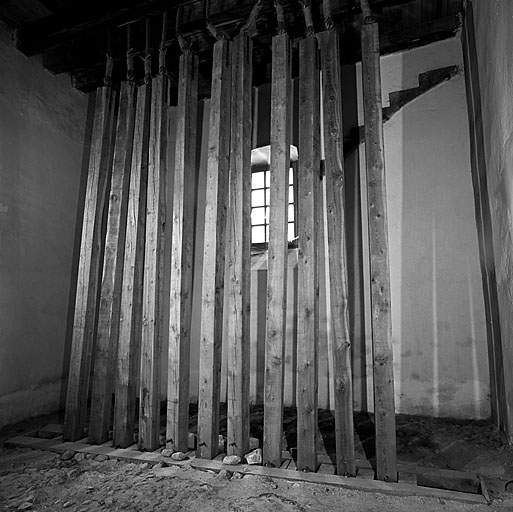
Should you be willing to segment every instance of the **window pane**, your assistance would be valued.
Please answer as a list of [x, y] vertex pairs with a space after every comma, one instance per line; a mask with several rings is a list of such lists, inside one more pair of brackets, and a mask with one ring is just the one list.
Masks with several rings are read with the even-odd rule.
[[265, 197], [265, 192], [262, 188], [262, 190], [253, 190], [252, 193], [252, 200], [251, 205], [252, 207], [263, 206], [266, 204], [264, 203]]
[[294, 225], [293, 223], [289, 223], [288, 226], [288, 241], [292, 241], [295, 237], [294, 230]]
[[270, 190], [268, 187], [265, 191], [267, 193], [265, 194], [266, 200], [266, 205], [270, 205]]
[[294, 201], [294, 191], [293, 186], [289, 186], [289, 196], [288, 201], [289, 203], [293, 203]]
[[265, 186], [265, 172], [256, 172], [252, 173], [252, 189], [264, 188]]
[[266, 242], [265, 235], [265, 227], [263, 226], [254, 226], [252, 229], [252, 243], [262, 243]]
[[289, 173], [289, 184], [292, 185], [293, 183], [293, 168], [290, 168]]
[[251, 219], [252, 225], [264, 224], [266, 220], [265, 209], [265, 208], [261, 207], [263, 208], [253, 208], [251, 214]]
[[288, 220], [289, 222], [293, 222], [294, 220], [294, 205], [289, 204], [288, 209]]

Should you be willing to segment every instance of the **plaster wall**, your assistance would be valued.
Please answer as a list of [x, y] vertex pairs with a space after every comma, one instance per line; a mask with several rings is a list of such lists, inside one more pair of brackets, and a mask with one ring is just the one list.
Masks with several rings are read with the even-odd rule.
[[489, 204], [491, 216], [500, 322], [502, 337], [502, 346], [504, 370], [505, 374], [506, 410], [509, 427], [509, 441], [513, 443], [513, 391], [509, 375], [513, 366], [513, 187], [513, 58], [510, 50], [513, 44], [513, 35], [511, 28], [513, 21], [513, 3], [502, 0], [492, 1], [473, 1], [476, 54], [481, 96], [482, 128], [484, 135], [484, 152], [487, 174]]
[[68, 309], [81, 175], [87, 98], [72, 88], [67, 77], [55, 77], [44, 71], [39, 60], [26, 58], [12, 46], [9, 31], [0, 25], [0, 67], [2, 74], [0, 87], [0, 427], [27, 417], [58, 410], [67, 364], [65, 349]]
[[[391, 290], [396, 411], [404, 413], [467, 418], [486, 418], [490, 414], [486, 329], [472, 186], [467, 111], [463, 71], [419, 96], [401, 108], [384, 126]], [[353, 259], [353, 271], [362, 275], [358, 296], [363, 297], [360, 304], [353, 302], [355, 320], [353, 368], [358, 379], [355, 383], [355, 408], [372, 409], [372, 362], [369, 291], [368, 247], [366, 225], [365, 148], [361, 145], [346, 161], [346, 173], [360, 173], [362, 237], [355, 233], [355, 245], [362, 244], [362, 260]], [[462, 66], [461, 42], [458, 37], [419, 48], [381, 57], [383, 105], [387, 106], [389, 93], [418, 86], [418, 74], [448, 66]], [[354, 124], [363, 125], [363, 111], [361, 89], [361, 66], [344, 68], [347, 92], [355, 91], [359, 102], [347, 105]], [[357, 200], [348, 213], [349, 218], [356, 218]]]

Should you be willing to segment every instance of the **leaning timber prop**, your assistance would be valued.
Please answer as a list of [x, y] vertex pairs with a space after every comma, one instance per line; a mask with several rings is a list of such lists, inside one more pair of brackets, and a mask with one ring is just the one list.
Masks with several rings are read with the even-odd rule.
[[374, 389], [374, 401], [377, 479], [396, 482], [397, 476], [394, 389], [390, 282], [390, 273], [388, 247], [386, 195], [386, 184], [382, 111], [382, 101], [378, 23], [372, 16], [369, 6], [368, 0], [361, 0], [362, 14], [361, 39], [362, 49], [362, 73], [365, 129], [365, 148], [367, 183], [368, 222], [371, 286], [371, 313]]
[[[167, 97], [168, 83], [166, 73], [166, 42], [167, 13], [163, 13], [162, 34], [159, 52], [159, 74], [151, 81], [151, 109], [149, 130], [148, 179], [146, 202], [146, 220], [143, 281], [142, 312], [142, 332], [141, 339], [145, 357], [141, 362], [141, 378], [147, 382], [148, 401], [151, 405], [151, 412], [148, 416], [148, 423], [146, 427], [147, 439], [143, 439], [146, 450], [154, 449], [160, 445], [160, 398], [159, 391], [162, 348], [163, 324], [163, 301], [164, 229], [166, 213], [165, 205], [167, 165], [167, 116], [168, 108]], [[141, 393], [144, 394], [145, 389], [141, 387]]]
[[[138, 189], [134, 184], [135, 176], [131, 176], [132, 166], [132, 158], [139, 159], [141, 115], [137, 103], [137, 89], [134, 76], [134, 63], [132, 39], [132, 25], [127, 25], [127, 80], [121, 84], [121, 96], [119, 105], [118, 126], [119, 148], [130, 148], [130, 153], [125, 152], [125, 164], [127, 168], [128, 201], [130, 214], [125, 222], [124, 249], [124, 261], [121, 291], [121, 307], [118, 344], [114, 412], [113, 444], [122, 448], [132, 445], [134, 440], [134, 432], [139, 354], [140, 337], [139, 335], [140, 321], [139, 313], [134, 307], [137, 303], [140, 287], [134, 286], [135, 282], [140, 283], [140, 251], [136, 252], [138, 213]], [[121, 124], [125, 115], [132, 125], [125, 135], [121, 133]], [[135, 123], [138, 127], [137, 144], [134, 151]], [[126, 91], [129, 104], [124, 108], [124, 91]], [[116, 156], [118, 149], [118, 139], [116, 139]], [[116, 166], [116, 157], [113, 164]]]
[[[139, 423], [138, 446], [140, 450], [155, 450], [159, 445], [160, 406], [159, 397], [159, 364], [160, 354], [156, 353], [152, 341], [142, 337], [143, 284], [146, 228], [146, 210], [149, 152], [150, 143], [151, 81], [150, 18], [146, 18], [146, 46], [144, 62], [145, 79], [144, 84], [140, 86], [138, 92], [136, 126], [134, 141], [134, 155], [132, 163], [131, 196], [132, 201], [129, 205], [129, 221], [127, 229], [127, 243], [126, 249], [132, 262], [124, 261], [132, 280], [132, 287], [129, 281], [124, 282], [128, 293], [133, 292], [132, 308], [133, 320], [132, 333], [136, 347], [140, 346], [139, 409]], [[128, 231], [132, 232], [129, 240]]]
[[231, 78], [231, 63], [230, 44], [225, 34], [214, 27], [209, 17], [209, 1], [206, 5], [207, 28], [216, 39], [213, 50], [212, 78], [208, 143], [203, 262], [199, 370], [200, 376], [198, 406], [198, 455], [203, 458], [211, 459], [216, 456], [218, 450], [221, 358], [223, 323], [226, 236], [226, 219], [228, 203], [228, 196], [230, 153], [230, 130], [225, 128], [230, 126]]
[[327, 262], [330, 278], [328, 291], [330, 298], [333, 342], [332, 346], [334, 403], [337, 474], [342, 475], [356, 476], [354, 437], [353, 404], [351, 358], [351, 342], [349, 332], [346, 249], [345, 232], [345, 202], [342, 109], [339, 39], [331, 17], [330, 0], [323, 0], [325, 31], [318, 34], [320, 47], [322, 78], [322, 97], [325, 163], [326, 195], [325, 211], [327, 223]]
[[249, 450], [249, 369], [250, 332], [251, 222], [251, 189], [252, 81], [252, 42], [249, 36], [254, 32], [257, 17], [263, 1], [257, 0], [246, 23], [234, 40], [231, 47], [232, 65], [230, 179], [229, 208], [227, 221], [228, 239], [227, 259], [228, 263], [228, 317], [226, 337], [228, 376], [227, 454], [244, 456]]
[[176, 142], [173, 198], [173, 214], [170, 287], [170, 308], [168, 364], [166, 445], [173, 450], [186, 451], [188, 442], [190, 345], [194, 250], [195, 237], [194, 214], [196, 187], [196, 134], [198, 90], [198, 58], [194, 53], [189, 43], [181, 35], [182, 6], [177, 11], [176, 30], [182, 52], [179, 68], [178, 101], [176, 116]]
[[317, 348], [319, 333], [319, 305], [318, 301], [319, 289], [317, 236], [319, 220], [318, 204], [320, 174], [319, 87], [318, 45], [314, 32], [311, 9], [309, 0], [302, 1], [306, 27], [306, 37], [299, 42], [299, 159], [298, 182], [298, 259], [297, 380], [296, 394], [297, 400], [297, 444], [298, 448], [297, 465], [298, 470], [315, 472], [317, 468], [318, 404], [317, 397], [318, 385]]
[[271, 128], [270, 159], [270, 190], [267, 297], [266, 331], [265, 348], [263, 461], [266, 466], [280, 467], [282, 462], [283, 407], [287, 296], [288, 220], [290, 152], [291, 136], [291, 56], [290, 39], [285, 30], [283, 7], [278, 0], [275, 4], [278, 24], [278, 33], [272, 40]]
[[230, 148], [230, 188], [227, 226], [229, 243], [227, 252], [228, 266], [228, 319], [225, 339], [228, 356], [228, 407], [227, 430], [227, 454], [232, 455], [244, 456], [249, 450], [249, 362], [251, 258], [251, 136], [252, 130], [251, 109], [252, 61], [253, 45], [250, 37], [255, 31], [258, 14], [262, 6], [262, 0], [257, 0], [246, 23], [234, 39], [231, 49], [232, 62], [231, 131]]
[[111, 84], [113, 59], [110, 53], [107, 57], [106, 73], [103, 86], [96, 91], [96, 100], [86, 190], [75, 307], [64, 428], [63, 435], [64, 439], [73, 441], [84, 437], [86, 421], [88, 397], [93, 351], [96, 339], [99, 303], [98, 299], [101, 282], [101, 274], [105, 241], [103, 236], [104, 212], [110, 186], [116, 93]]
[[[127, 72], [127, 80], [121, 84], [114, 149], [114, 154], [109, 202], [103, 271], [100, 302], [96, 351], [93, 380], [88, 438], [90, 443], [100, 444], [106, 442], [109, 436], [112, 400], [112, 394], [117, 383], [116, 374], [116, 359], [120, 322], [124, 254], [128, 204], [136, 105], [136, 85]], [[117, 423], [117, 437], [124, 437], [119, 431], [125, 432], [126, 425]], [[128, 405], [124, 400], [123, 391], [119, 390], [119, 400], [125, 410]], [[128, 50], [127, 55], [127, 69], [131, 69], [133, 58]], [[130, 49], [130, 35], [131, 29], [130, 24], [127, 28], [128, 34], [128, 48]], [[121, 443], [127, 446], [133, 443], [131, 438], [128, 443]], [[135, 407], [132, 400], [132, 414]], [[123, 349], [119, 357], [124, 357]]]

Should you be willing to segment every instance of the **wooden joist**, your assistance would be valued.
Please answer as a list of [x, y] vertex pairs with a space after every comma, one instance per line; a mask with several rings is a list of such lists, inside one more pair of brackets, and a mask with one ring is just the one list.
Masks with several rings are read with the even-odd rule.
[[273, 37], [272, 46], [273, 59], [272, 65], [271, 115], [270, 174], [270, 200], [267, 287], [267, 301], [264, 386], [264, 423], [263, 452], [264, 464], [275, 467], [281, 467], [281, 448], [283, 425], [283, 415], [284, 353], [286, 332], [288, 231], [288, 219], [290, 152], [291, 137], [290, 132], [291, 100], [290, 41], [287, 33]]
[[144, 254], [145, 216], [149, 136], [150, 102], [151, 91], [149, 85], [143, 85], [138, 90], [129, 195], [121, 303], [121, 318], [119, 334], [114, 431], [114, 445], [119, 446], [130, 446], [133, 442], [133, 438], [137, 373], [137, 362], [141, 338], [142, 306], [142, 289]]
[[185, 452], [187, 448], [189, 411], [189, 370], [194, 248], [195, 191], [196, 177], [196, 138], [198, 75], [198, 58], [190, 49], [186, 49], [180, 58], [176, 137], [173, 213], [171, 268], [170, 285], [170, 307], [168, 369], [166, 445], [171, 448]]
[[356, 472], [355, 461], [352, 384], [351, 357], [351, 344], [349, 331], [345, 222], [343, 132], [339, 43], [337, 31], [333, 30], [318, 34], [321, 52], [321, 57], [323, 96], [323, 118], [326, 190], [327, 250], [330, 281], [329, 295], [331, 310], [332, 331], [333, 372], [335, 408], [335, 428], [337, 463], [337, 474], [355, 476]]
[[230, 148], [230, 131], [226, 128], [230, 126], [231, 76], [231, 58], [228, 40], [218, 40], [214, 46], [207, 165], [207, 174], [202, 287], [199, 383], [198, 430], [198, 456], [211, 459], [217, 454], [218, 446], [221, 358], [223, 322], [226, 232], [226, 213], [227, 209]]
[[91, 443], [100, 444], [106, 442], [109, 436], [112, 395], [114, 391], [117, 347], [119, 330], [126, 225], [135, 120], [136, 102], [136, 85], [130, 82], [123, 82], [121, 86], [115, 143], [107, 226], [98, 326], [97, 342], [94, 369], [90, 417], [88, 438]]
[[87, 183], [81, 241], [81, 246], [74, 319], [65, 417], [64, 436], [65, 440], [76, 440], [84, 436], [92, 357], [98, 317], [98, 300], [101, 275], [104, 242], [102, 234], [103, 217], [110, 181], [114, 129], [115, 91], [108, 85], [97, 90]]
[[235, 37], [232, 46], [231, 140], [230, 177], [230, 191], [228, 221], [228, 266], [229, 270], [228, 289], [228, 322], [226, 338], [228, 357], [228, 407], [227, 430], [227, 453], [242, 456], [247, 453], [249, 446], [249, 386], [250, 294], [251, 192], [251, 146], [252, 124], [251, 115], [252, 93], [252, 44], [246, 32], [241, 32]]
[[314, 35], [299, 41], [299, 142], [298, 199], [298, 272], [297, 387], [297, 414], [298, 418], [297, 435], [298, 449], [297, 466], [298, 470], [317, 471], [317, 392], [318, 386], [317, 363], [317, 346], [319, 331], [317, 250], [319, 177], [320, 158], [319, 151], [320, 144], [319, 121], [319, 71], [317, 55], [317, 40]]
[[367, 182], [371, 292], [371, 314], [374, 386], [374, 406], [376, 437], [376, 462], [378, 479], [397, 482], [396, 444], [393, 366], [389, 255], [387, 225], [386, 190], [382, 112], [382, 100], [378, 24], [368, 17], [362, 25], [361, 39], [362, 45], [362, 72], [365, 128], [365, 147]]

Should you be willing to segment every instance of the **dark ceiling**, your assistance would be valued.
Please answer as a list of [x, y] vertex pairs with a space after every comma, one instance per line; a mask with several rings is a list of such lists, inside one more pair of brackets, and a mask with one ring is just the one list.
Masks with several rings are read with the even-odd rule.
[[[150, 27], [150, 46], [154, 55], [153, 64], [156, 73], [158, 64], [157, 54], [162, 34], [162, 13], [169, 12], [166, 32], [167, 66], [172, 82], [175, 78], [180, 49], [176, 36], [175, 20], [178, 6], [182, 6], [182, 20], [180, 32], [189, 41], [200, 59], [200, 96], [208, 96], [211, 70], [211, 52], [214, 39], [207, 29], [205, 16], [206, 0], [145, 0], [141, 1], [127, 0], [0, 0], [0, 20], [14, 30], [17, 49], [29, 56], [41, 53], [44, 67], [53, 73], [69, 73], [76, 88], [88, 92], [102, 83], [105, 68], [106, 52], [110, 52], [114, 58], [114, 81], [121, 81], [126, 75], [125, 57], [127, 49], [127, 24], [131, 25], [133, 51], [142, 57], [146, 44], [145, 29], [147, 20]], [[380, 24], [381, 53], [388, 53], [450, 36], [458, 30], [461, 0], [371, 0], [370, 5]], [[269, 80], [270, 45], [272, 36], [276, 33], [276, 16], [273, 0], [262, 0], [262, 5], [252, 37], [254, 42], [254, 81], [257, 85]], [[334, 22], [341, 36], [341, 54], [344, 62], [349, 63], [359, 60], [359, 37], [360, 9], [358, 0], [331, 0], [331, 8]], [[208, 5], [212, 23], [230, 36], [237, 32], [248, 17], [253, 6], [253, 0], [209, 0]], [[292, 39], [301, 37], [306, 30], [301, 5], [298, 0], [279, 0], [284, 7], [286, 28]], [[311, 0], [315, 29], [323, 31], [322, 0]], [[143, 59], [136, 59], [136, 78], [143, 79]]]

